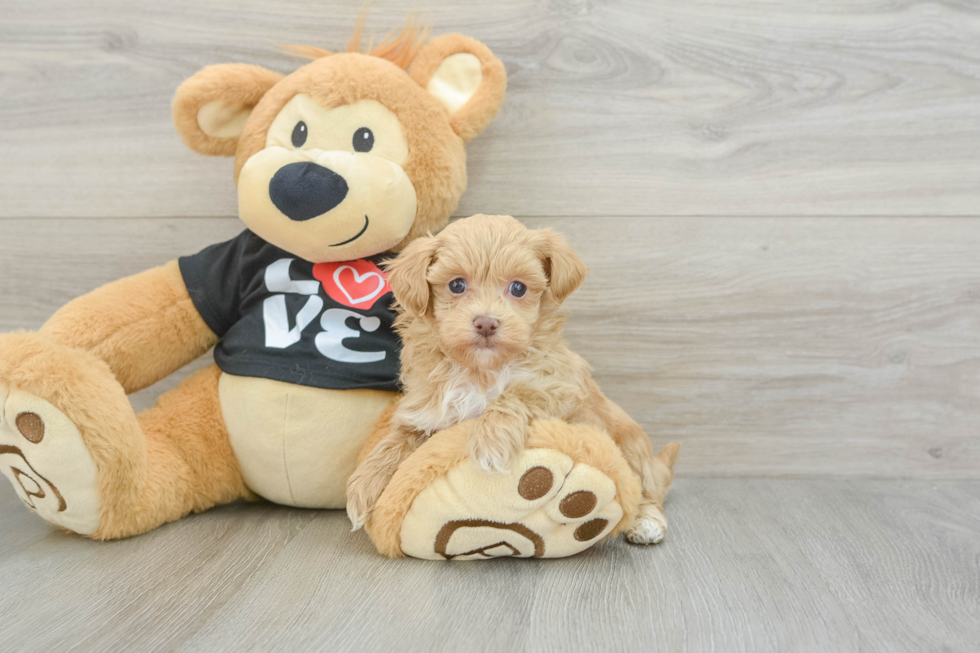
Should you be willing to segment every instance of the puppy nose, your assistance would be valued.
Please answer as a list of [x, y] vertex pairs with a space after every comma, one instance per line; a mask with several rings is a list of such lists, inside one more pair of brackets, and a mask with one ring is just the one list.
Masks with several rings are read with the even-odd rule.
[[279, 169], [269, 183], [269, 196], [275, 206], [290, 219], [296, 221], [305, 221], [328, 212], [344, 200], [349, 190], [346, 182], [342, 176], [325, 167], [308, 161], [288, 164]]
[[480, 335], [487, 337], [493, 335], [493, 334], [499, 326], [499, 319], [484, 315], [474, 318], [473, 323], [476, 330]]

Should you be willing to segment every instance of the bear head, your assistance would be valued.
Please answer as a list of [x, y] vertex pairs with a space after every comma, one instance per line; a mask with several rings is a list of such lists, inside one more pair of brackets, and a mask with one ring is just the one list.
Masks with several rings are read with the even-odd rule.
[[234, 157], [240, 219], [258, 236], [288, 252], [314, 263], [350, 260], [402, 249], [409, 241], [445, 226], [466, 186], [465, 143], [480, 133], [495, 116], [503, 101], [507, 78], [502, 64], [485, 45], [456, 33], [426, 41], [426, 31], [410, 24], [397, 36], [367, 53], [360, 52], [361, 21], [347, 52], [334, 54], [317, 48], [295, 47], [294, 52], [314, 60], [287, 76], [247, 64], [225, 64], [206, 67], [178, 87], [173, 103], [174, 122], [185, 143], [196, 152]]

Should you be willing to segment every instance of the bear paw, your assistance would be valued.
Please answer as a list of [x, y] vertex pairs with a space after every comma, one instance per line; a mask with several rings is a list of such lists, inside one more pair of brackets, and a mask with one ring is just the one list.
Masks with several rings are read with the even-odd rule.
[[96, 466], [76, 426], [58, 409], [46, 401], [23, 391], [0, 387], [0, 471], [6, 476], [25, 505], [49, 522], [81, 534], [92, 534], [100, 524], [100, 496], [98, 488]]
[[563, 557], [575, 554], [593, 545], [611, 532], [623, 516], [623, 508], [616, 500], [616, 485], [608, 476], [587, 464], [574, 462], [569, 456], [552, 449], [533, 449], [522, 452], [507, 474], [488, 474], [466, 459], [420, 493], [406, 516], [401, 529], [401, 546], [404, 553], [417, 558], [470, 560], [497, 557]]

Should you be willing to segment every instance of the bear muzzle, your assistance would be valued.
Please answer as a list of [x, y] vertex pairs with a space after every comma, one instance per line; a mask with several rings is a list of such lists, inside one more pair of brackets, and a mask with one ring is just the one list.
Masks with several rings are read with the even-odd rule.
[[272, 202], [285, 216], [294, 221], [306, 221], [328, 212], [340, 204], [347, 196], [349, 188], [345, 178], [333, 171], [312, 161], [301, 161], [285, 165], [276, 172], [269, 183], [269, 195]]

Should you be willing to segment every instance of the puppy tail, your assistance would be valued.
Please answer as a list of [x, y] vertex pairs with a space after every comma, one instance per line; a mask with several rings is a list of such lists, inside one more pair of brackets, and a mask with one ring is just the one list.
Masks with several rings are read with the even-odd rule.
[[657, 454], [655, 458], [664, 465], [672, 472], [681, 446], [679, 442], [671, 442], [664, 446], [661, 451]]
[[653, 492], [655, 498], [661, 505], [671, 486], [674, 477], [673, 468], [677, 458], [680, 447], [680, 443], [672, 442], [664, 446], [662, 450], [654, 457], [652, 468], [648, 468], [648, 473], [652, 478], [652, 485], [655, 489]]

